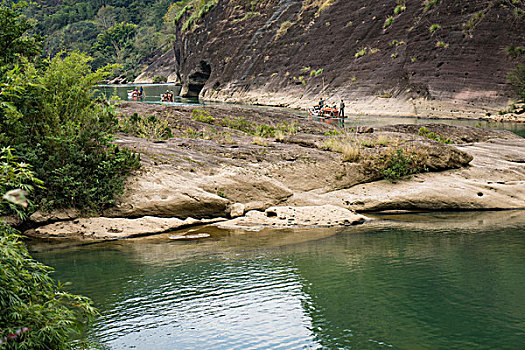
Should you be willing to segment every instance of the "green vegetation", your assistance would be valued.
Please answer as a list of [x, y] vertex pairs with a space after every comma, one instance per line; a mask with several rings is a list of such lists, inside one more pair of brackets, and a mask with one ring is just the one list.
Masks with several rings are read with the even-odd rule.
[[406, 7], [404, 3], [403, 4], [399, 4], [395, 7], [394, 12], [395, 15], [399, 15], [400, 14], [406, 10]]
[[509, 57], [514, 58], [521, 57], [519, 56], [525, 55], [525, 47], [510, 45], [512, 46], [508, 46], [505, 48], [505, 52]]
[[92, 59], [86, 55], [76, 52], [68, 54], [60, 53], [52, 59], [33, 64], [29, 60], [33, 59], [35, 41], [25, 38], [27, 31], [19, 30], [27, 26], [19, 8], [6, 9], [6, 4], [2, 2], [2, 14], [8, 30], [3, 33], [12, 40], [6, 44], [7, 49], [0, 53], [0, 61], [5, 63], [0, 69], [0, 147], [13, 147], [12, 153], [25, 163], [31, 164], [38, 178], [45, 179], [46, 190], [36, 188], [34, 205], [46, 209], [73, 207], [88, 211], [100, 210], [114, 203], [115, 198], [123, 189], [123, 181], [130, 171], [139, 166], [139, 158], [126, 149], [121, 150], [112, 143], [112, 132], [116, 130], [118, 122], [113, 105], [93, 101], [94, 85], [108, 76], [115, 66], [108, 66], [92, 71], [91, 66]]
[[439, 0], [426, 0], [423, 2], [424, 6], [424, 10], [425, 12], [429, 11], [433, 7], [437, 6], [439, 2]]
[[515, 92], [518, 102], [525, 102], [525, 65], [518, 65], [518, 67], [507, 75], [507, 80], [512, 86]]
[[[188, 30], [191, 30], [197, 21], [202, 18], [216, 6], [219, 0], [191, 0], [190, 3], [183, 8], [184, 14], [179, 17], [178, 14], [179, 19], [186, 13], [190, 13], [189, 17], [186, 20], [182, 26], [181, 31], [184, 32]], [[187, 1], [182, 2], [188, 2]]]
[[325, 70], [321, 68], [321, 69], [316, 70], [312, 70], [310, 73], [311, 78], [312, 77], [315, 77], [322, 74], [324, 71]]
[[127, 76], [129, 81], [141, 72], [143, 59], [151, 57], [160, 50], [166, 50], [173, 39], [173, 26], [169, 16], [165, 16], [169, 10], [171, 0], [131, 0], [126, 2], [118, 0], [95, 1], [91, 0], [80, 0], [78, 1], [51, 1], [39, 2], [39, 6], [33, 5], [25, 10], [29, 17], [36, 21], [35, 32], [46, 38], [44, 42], [45, 55], [52, 57], [62, 51], [80, 51], [89, 54], [95, 58], [91, 63], [94, 69], [102, 67], [109, 63], [119, 62], [122, 66], [113, 73], [117, 75]]
[[152, 82], [156, 84], [160, 84], [168, 82], [167, 81], [167, 77], [163, 76], [156, 76], [154, 77]]
[[359, 160], [361, 154], [359, 145], [353, 140], [348, 138], [328, 138], [323, 141], [320, 147], [324, 149], [343, 154], [343, 162], [355, 162]]
[[[53, 280], [49, 275], [52, 269], [32, 259], [22, 241], [20, 233], [0, 221], [0, 347], [8, 349], [33, 350], [46, 349], [70, 349], [82, 346], [81, 342], [71, 340], [72, 335], [79, 334], [81, 329], [97, 314], [89, 299], [66, 292], [61, 284]], [[6, 205], [5, 200], [9, 201], [11, 205], [28, 206], [25, 196], [33, 191], [31, 183], [39, 185], [41, 181], [36, 178], [34, 172], [25, 164], [19, 163], [12, 155], [10, 149], [3, 149], [1, 154], [2, 158], [2, 174], [0, 174], [0, 189], [4, 190], [15, 187], [20, 189], [10, 191], [3, 196], [2, 206]], [[18, 197], [13, 193], [18, 190]]]
[[23, 208], [32, 207], [32, 202], [26, 199], [27, 194], [32, 193], [35, 187], [43, 188], [43, 182], [35, 177], [34, 173], [30, 165], [19, 161], [17, 157], [13, 153], [13, 149], [9, 147], [5, 147], [0, 150], [0, 194], [5, 194], [8, 196], [15, 196], [19, 197], [23, 200], [25, 199], [24, 205], [19, 205], [13, 201], [2, 201], [0, 198], [0, 214], [14, 213], [23, 219], [27, 215]]
[[297, 122], [291, 123], [284, 121], [275, 125], [260, 124], [252, 123], [243, 117], [238, 117], [236, 118], [224, 118], [221, 122], [221, 126], [241, 131], [249, 135], [267, 138], [271, 138], [282, 139], [289, 135], [297, 134], [298, 127]]
[[426, 127], [421, 127], [418, 131], [419, 135], [436, 141], [442, 143], [447, 144], [451, 144], [452, 142], [449, 138], [445, 138], [438, 134], [434, 132], [429, 131]]
[[161, 119], [153, 115], [145, 117], [139, 116], [136, 112], [128, 118], [124, 116], [119, 122], [119, 127], [120, 131], [142, 138], [151, 139], [167, 139], [172, 137], [171, 128], [167, 120], [163, 118]]
[[361, 48], [357, 53], [356, 51], [355, 58], [358, 58], [366, 55], [367, 53], [367, 47], [365, 47]]
[[417, 162], [415, 153], [410, 154], [406, 155], [404, 149], [397, 149], [395, 153], [392, 153], [385, 155], [380, 156], [380, 162], [383, 162], [385, 165], [381, 172], [385, 179], [391, 181], [395, 181], [409, 176], [416, 173], [420, 172], [425, 169]]
[[439, 29], [442, 27], [438, 24], [434, 24], [429, 27], [429, 30], [432, 35], [433, 34]]
[[439, 48], [448, 48], [449, 46], [449, 44], [442, 41], [438, 41], [436, 44], [436, 47]]
[[200, 109], [193, 109], [191, 115], [192, 119], [196, 121], [209, 124], [213, 124], [215, 120], [208, 111]]
[[303, 9], [305, 9], [309, 7], [315, 7], [318, 9], [316, 13], [316, 16], [318, 16], [323, 12], [327, 10], [336, 0], [303, 0]]
[[470, 34], [473, 29], [482, 21], [485, 16], [485, 12], [480, 11], [472, 15], [467, 22], [463, 24], [463, 30], [466, 34]]
[[385, 21], [383, 25], [383, 29], [384, 27], [385, 29], [392, 25], [393, 21], [394, 23], [394, 19], [391, 15], [390, 17], [388, 17]]
[[293, 23], [289, 21], [286, 21], [282, 23], [275, 36], [275, 39], [277, 39], [285, 34], [286, 34], [289, 29], [289, 28], [293, 26]]
[[236, 130], [237, 130], [250, 134], [254, 132], [253, 125], [247, 120], [243, 117], [239, 117], [233, 118], [232, 119], [225, 117], [221, 122], [221, 126], [230, 128]]

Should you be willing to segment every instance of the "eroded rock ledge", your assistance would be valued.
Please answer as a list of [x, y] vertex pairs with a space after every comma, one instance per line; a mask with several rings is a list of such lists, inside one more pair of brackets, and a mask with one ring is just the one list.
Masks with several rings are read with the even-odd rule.
[[141, 235], [162, 233], [186, 227], [217, 222], [221, 219], [204, 219], [198, 220], [191, 218], [186, 218], [184, 221], [176, 218], [163, 218], [148, 216], [134, 219], [124, 218], [109, 218], [105, 217], [81, 218], [69, 221], [58, 222], [42, 226], [25, 232], [27, 235], [35, 237], [56, 238], [97, 239], [112, 239], [136, 237]]
[[247, 212], [245, 216], [222, 222], [215, 224], [217, 227], [225, 229], [240, 229], [252, 231], [257, 231], [266, 228], [279, 228], [300, 227], [341, 226], [358, 225], [370, 220], [368, 217], [358, 214], [347, 209], [332, 205], [318, 206], [294, 207], [289, 206], [277, 207], [270, 207], [263, 212], [254, 210]]
[[[240, 217], [221, 226], [236, 225], [240, 227], [267, 227], [344, 225], [362, 220], [351, 211], [412, 210], [481, 210], [525, 208], [525, 139], [509, 132], [432, 124], [424, 125], [428, 130], [451, 140], [452, 144], [444, 144], [419, 135], [420, 126], [401, 125], [377, 128], [370, 133], [357, 133], [353, 130], [343, 131], [332, 126], [304, 119], [291, 114], [254, 110], [228, 106], [204, 107], [212, 118], [203, 123], [192, 117], [194, 106], [166, 107], [124, 103], [121, 107], [121, 119], [135, 113], [167, 119], [175, 136], [168, 140], [148, 140], [122, 134], [117, 141], [119, 145], [141, 152], [143, 168], [127, 182], [126, 191], [115, 207], [103, 213], [104, 218], [75, 219], [79, 215], [73, 211], [33, 216], [34, 222], [40, 224], [55, 220], [65, 220], [26, 232], [31, 235], [60, 236], [110, 239], [150, 233], [163, 232], [184, 226], [205, 223], [211, 218]], [[408, 156], [417, 158], [423, 172], [395, 182], [384, 180], [385, 161], [400, 148]], [[244, 127], [250, 125], [256, 130], [285, 124], [294, 126], [284, 135], [255, 136]], [[350, 151], [334, 149], [333, 143], [342, 142], [350, 146]], [[232, 120], [243, 121], [243, 131]], [[313, 218], [317, 210], [323, 214]]]

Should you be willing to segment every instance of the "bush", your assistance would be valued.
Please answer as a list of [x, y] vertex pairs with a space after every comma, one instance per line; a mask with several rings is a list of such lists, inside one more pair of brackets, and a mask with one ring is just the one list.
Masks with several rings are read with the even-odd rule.
[[438, 24], [434, 24], [430, 26], [429, 29], [430, 33], [432, 34], [437, 31], [437, 30], [441, 28], [442, 27]]
[[394, 14], [397, 15], [398, 15], [405, 11], [406, 10], [406, 6], [404, 5], [397, 5], [394, 10]]
[[[52, 269], [32, 259], [22, 241], [18, 232], [0, 221], [0, 348], [25, 350], [52, 349], [71, 349], [75, 343], [69, 338], [79, 331], [97, 313], [89, 299], [68, 293], [64, 291], [61, 284], [53, 280], [49, 275]], [[1, 195], [6, 188], [19, 186], [19, 192], [23, 187], [30, 193], [32, 189], [28, 182], [39, 183], [33, 171], [15, 160], [7, 148], [2, 151], [3, 163], [2, 176], [0, 180]], [[11, 198], [9, 191], [3, 198], [18, 205], [27, 206], [26, 198]]]
[[440, 0], [425, 0], [424, 3], [424, 10], [425, 12], [430, 10], [433, 7], [438, 5], [439, 1]]
[[358, 161], [361, 155], [361, 151], [359, 145], [347, 138], [328, 138], [322, 142], [321, 147], [328, 150], [339, 153], [343, 154], [343, 162], [354, 162]]
[[451, 144], [453, 142], [449, 139], [451, 138], [446, 138], [446, 139], [440, 135], [434, 132], [430, 132], [426, 127], [422, 127], [418, 130], [418, 134], [421, 136], [434, 140], [438, 142], [447, 144]]
[[93, 102], [93, 86], [105, 78], [112, 71], [112, 65], [92, 72], [89, 64], [92, 60], [88, 55], [78, 53], [61, 54], [45, 62], [42, 70], [36, 68], [32, 65], [26, 64], [23, 71], [16, 67], [3, 77], [11, 92], [0, 97], [5, 97], [4, 104], [12, 107], [0, 110], [4, 114], [0, 121], [0, 146], [12, 146], [20, 158], [34, 167], [37, 177], [45, 179], [46, 191], [37, 189], [35, 203], [46, 209], [73, 207], [88, 211], [99, 211], [114, 203], [115, 196], [122, 192], [124, 179], [132, 170], [139, 167], [138, 157], [127, 149], [120, 149], [110, 142], [113, 140], [112, 132], [116, 130], [118, 122], [114, 107], [104, 102]]
[[[21, 190], [18, 195], [24, 197], [33, 191], [35, 186], [41, 188], [42, 188], [43, 182], [35, 177], [30, 165], [25, 163], [20, 163], [15, 155], [13, 155], [13, 149], [8, 147], [0, 149], [0, 193], [13, 193], [14, 190]], [[32, 207], [32, 202], [27, 202], [22, 206], [13, 204], [13, 201], [0, 201], [0, 215], [5, 215], [15, 213], [23, 220], [26, 216], [26, 212], [21, 208]]]
[[412, 174], [417, 173], [421, 171], [421, 167], [417, 163], [415, 155], [413, 154], [407, 156], [402, 149], [397, 149], [395, 153], [383, 155], [381, 161], [384, 161], [385, 165], [381, 172], [385, 179], [390, 181], [394, 181], [408, 176]]
[[275, 39], [277, 39], [282, 36], [287, 32], [289, 28], [293, 26], [293, 23], [289, 21], [286, 21], [282, 23], [279, 29], [276, 34]]
[[121, 119], [119, 123], [120, 129], [121, 131], [141, 138], [152, 139], [167, 139], [172, 137], [171, 127], [166, 119], [160, 119], [153, 115], [146, 117], [139, 116], [136, 112], [128, 118]]
[[43, 349], [70, 349], [74, 343], [71, 338], [75, 333], [79, 334], [86, 322], [96, 315], [96, 311], [88, 298], [71, 294], [64, 291], [62, 285], [52, 279], [49, 275], [52, 269], [32, 259], [25, 246], [20, 240], [18, 232], [0, 222], [0, 347], [3, 342], [7, 343], [7, 348], [32, 350]]
[[155, 76], [152, 81], [155, 84], [159, 84], [166, 83], [167, 81], [167, 77], [163, 76]]
[[200, 109], [195, 109], [193, 110], [192, 111], [191, 116], [194, 121], [202, 122], [203, 123], [212, 124], [215, 120], [210, 114], [208, 111]]
[[385, 29], [392, 25], [392, 24], [394, 20], [395, 19], [391, 16], [389, 17], [385, 20], [385, 21], [383, 25], [383, 29], [384, 27]]
[[251, 122], [250, 122], [243, 117], [239, 117], [231, 119], [227, 117], [221, 121], [221, 126], [230, 128], [245, 132], [245, 133], [252, 134], [254, 133], [254, 127]]
[[367, 48], [365, 47], [363, 48], [361, 48], [357, 53], [356, 51], [355, 58], [363, 57], [362, 56], [366, 55], [367, 51]]
[[312, 70], [310, 73], [311, 78], [312, 77], [315, 77], [323, 73], [324, 71], [325, 70], [321, 68], [321, 69], [316, 70]]
[[507, 75], [507, 80], [512, 86], [516, 94], [518, 102], [525, 102], [525, 65], [518, 65], [518, 67]]
[[515, 46], [507, 46], [505, 49], [506, 54], [510, 57], [512, 58], [516, 58], [522, 55], [525, 55], [525, 47]]

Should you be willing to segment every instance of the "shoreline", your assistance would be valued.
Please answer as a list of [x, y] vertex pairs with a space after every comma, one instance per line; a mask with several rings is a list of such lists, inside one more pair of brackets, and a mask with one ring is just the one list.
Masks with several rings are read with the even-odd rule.
[[[250, 217], [254, 226], [293, 227], [298, 217], [267, 213], [270, 208], [310, 208], [315, 212], [328, 205], [345, 210], [344, 216], [389, 210], [459, 211], [525, 209], [525, 139], [510, 132], [444, 124], [400, 125], [369, 128], [367, 133], [346, 132], [326, 124], [297, 118], [293, 114], [276, 111], [258, 110], [231, 105], [203, 106], [169, 106], [122, 102], [119, 106], [120, 118], [124, 120], [133, 114], [155, 116], [166, 119], [173, 131], [173, 137], [165, 140], [143, 139], [119, 133], [116, 144], [141, 153], [143, 168], [127, 181], [126, 191], [115, 207], [106, 211], [98, 218], [84, 218], [76, 211], [32, 214], [31, 220], [37, 228], [25, 233], [37, 236], [51, 236], [56, 235], [111, 239], [125, 237], [126, 231], [141, 235], [160, 231], [158, 227], [153, 231], [136, 218], [153, 217], [160, 222], [175, 221], [159, 232], [178, 228], [185, 219], [197, 225], [202, 219], [225, 218], [220, 225], [231, 225], [235, 220], [243, 222], [238, 227], [246, 227], [246, 220], [236, 219]], [[417, 172], [409, 179], [390, 181], [383, 179], [380, 171], [385, 159], [400, 149], [413, 154], [427, 171]], [[344, 226], [352, 223], [353, 219], [314, 221], [311, 213], [301, 218], [307, 226]], [[326, 146], [343, 140], [356, 153], [351, 160], [345, 160], [345, 155]], [[451, 145], [438, 142], [421, 135], [421, 128], [427, 128], [433, 133], [450, 139]], [[275, 133], [277, 124], [287, 135], [261, 134], [257, 137], [258, 130]], [[285, 225], [269, 220], [280, 216]], [[356, 219], [359, 224], [367, 220]]]

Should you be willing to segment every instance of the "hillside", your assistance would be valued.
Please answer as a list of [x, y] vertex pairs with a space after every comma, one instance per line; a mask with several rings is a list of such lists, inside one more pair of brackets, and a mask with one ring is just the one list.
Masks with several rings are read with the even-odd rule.
[[160, 53], [170, 40], [163, 18], [170, 5], [171, 0], [134, 0], [130, 1], [114, 0], [82, 0], [78, 1], [66, 0], [38, 0], [26, 9], [27, 16], [36, 21], [35, 34], [41, 35], [44, 39], [44, 56], [53, 56], [62, 51], [80, 51], [88, 53], [94, 58], [92, 65], [95, 69], [109, 63], [118, 63], [122, 66], [115, 74], [120, 76], [120, 81], [133, 80], [144, 66], [150, 63], [149, 59]]
[[171, 81], [181, 81], [185, 95], [221, 101], [300, 107], [312, 104], [322, 97], [335, 104], [343, 98], [352, 113], [461, 117], [480, 117], [496, 113], [507, 106], [512, 96], [511, 87], [507, 81], [507, 74], [524, 62], [525, 4], [523, 0], [471, 1], [434, 0], [380, 1], [312, 0], [266, 0], [257, 2], [244, 0], [181, 1], [171, 8], [176, 39], [172, 50], [161, 56], [138, 77], [136, 82], [150, 82], [154, 76], [164, 75]]

